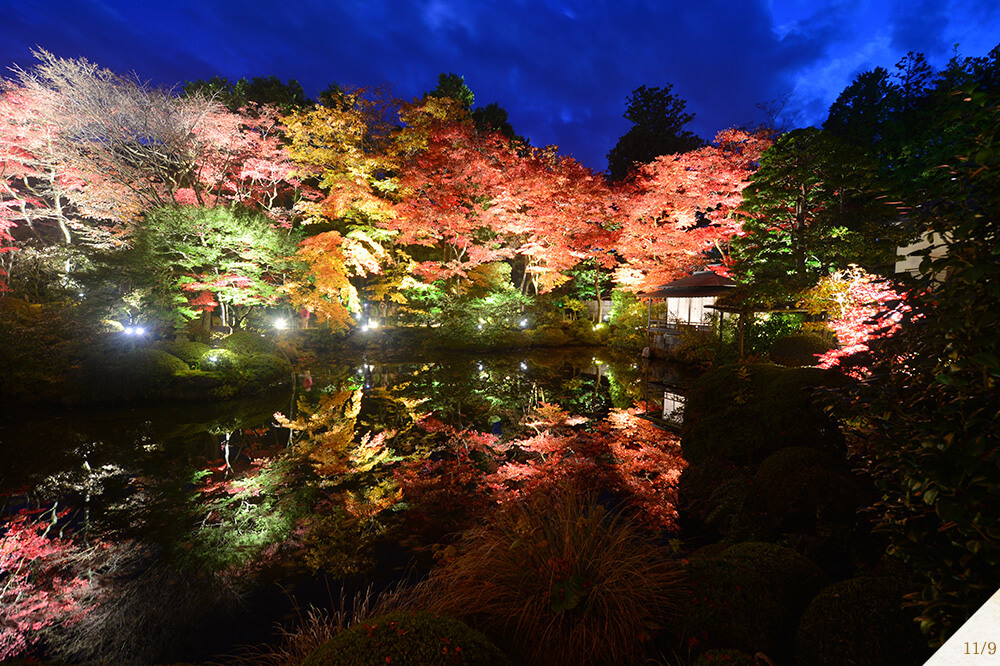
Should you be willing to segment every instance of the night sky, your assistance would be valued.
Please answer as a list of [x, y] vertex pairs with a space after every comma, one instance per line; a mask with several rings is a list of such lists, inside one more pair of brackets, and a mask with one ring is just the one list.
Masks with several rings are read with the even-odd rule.
[[219, 74], [230, 79], [268, 75], [297, 79], [312, 98], [329, 83], [366, 86], [388, 83], [399, 96], [409, 100], [435, 87], [439, 72], [463, 74], [480, 107], [495, 101], [508, 110], [514, 129], [538, 146], [553, 144], [598, 171], [606, 169], [606, 153], [631, 124], [622, 118], [627, 95], [637, 87], [671, 85], [697, 117], [689, 128], [706, 139], [720, 129], [761, 120], [756, 104], [787, 96], [796, 127], [822, 123], [830, 104], [857, 73], [882, 65], [890, 70], [909, 51], [923, 52], [940, 69], [954, 53], [981, 57], [1000, 42], [1000, 4], [995, 0], [691, 0], [682, 2], [647, 0], [286, 0], [279, 2], [241, 0], [0, 0], [0, 64], [32, 65], [31, 48], [39, 46], [64, 57], [83, 57], [119, 72], [132, 71], [154, 83], [168, 85]]

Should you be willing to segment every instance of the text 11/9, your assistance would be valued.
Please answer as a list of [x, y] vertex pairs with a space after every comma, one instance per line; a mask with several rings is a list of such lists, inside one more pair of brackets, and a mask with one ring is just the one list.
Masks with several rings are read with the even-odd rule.
[[981, 643], [977, 642], [966, 642], [965, 645], [966, 649], [965, 654], [970, 655], [985, 655], [983, 654], [994, 655], [997, 653], [997, 646], [996, 642], [985, 642]]

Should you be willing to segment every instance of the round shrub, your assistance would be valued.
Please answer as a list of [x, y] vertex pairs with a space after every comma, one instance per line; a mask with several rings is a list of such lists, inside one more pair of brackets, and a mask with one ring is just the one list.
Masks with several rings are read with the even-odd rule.
[[779, 650], [784, 638], [787, 642], [791, 638], [782, 634], [787, 622], [787, 614], [765, 576], [750, 568], [717, 556], [689, 560], [687, 568], [690, 591], [683, 604], [684, 611], [679, 626], [682, 640], [690, 647], [696, 650], [731, 647], [753, 653], [760, 651], [771, 655]]
[[211, 349], [209, 346], [203, 343], [195, 341], [179, 340], [174, 341], [161, 341], [156, 343], [155, 347], [161, 349], [185, 362], [190, 367], [196, 367], [204, 354]]
[[737, 647], [752, 653], [762, 651], [774, 657], [789, 657], [798, 619], [809, 602], [826, 581], [817, 565], [790, 548], [764, 542], [746, 542], [732, 546], [718, 554], [690, 561], [691, 603], [686, 607], [685, 624], [688, 639], [693, 638], [696, 645], [710, 647]]
[[720, 497], [716, 492], [722, 484], [738, 480], [747, 481], [746, 476], [742, 469], [731, 462], [722, 460], [710, 460], [698, 465], [688, 465], [682, 472], [678, 481], [678, 512], [686, 533], [691, 529], [703, 529], [708, 523], [708, 519], [718, 508]]
[[775, 544], [762, 542], [744, 542], [730, 547], [718, 556], [721, 559], [750, 569], [762, 576], [779, 603], [789, 613], [789, 617], [797, 620], [811, 600], [827, 582], [823, 572], [815, 563], [791, 548]]
[[785, 532], [813, 533], [822, 524], [853, 525], [857, 520], [857, 510], [866, 503], [859, 480], [850, 473], [844, 462], [831, 452], [804, 447], [788, 447], [776, 451], [761, 463], [752, 481], [753, 492], [757, 505], [766, 516], [772, 528]]
[[235, 330], [223, 339], [221, 343], [222, 348], [229, 350], [239, 355], [259, 353], [273, 353], [276, 347], [275, 342], [271, 339], [258, 333], [241, 330]]
[[881, 666], [885, 664], [921, 664], [930, 656], [919, 630], [910, 613], [904, 612], [902, 595], [908, 590], [900, 579], [867, 577], [851, 579], [832, 584], [821, 591], [808, 606], [800, 621], [795, 642], [795, 663], [804, 666], [839, 666], [843, 664], [853, 664], [857, 666]]
[[775, 363], [785, 366], [815, 366], [817, 362], [817, 357], [832, 349], [833, 345], [827, 340], [817, 335], [805, 334], [783, 336], [775, 340], [770, 350], [769, 357]]
[[252, 353], [243, 355], [238, 358], [239, 370], [239, 380], [242, 388], [259, 390], [289, 380], [292, 370], [291, 363], [286, 359], [275, 354], [263, 353]]
[[751, 655], [739, 650], [731, 649], [714, 649], [706, 652], [701, 655], [693, 662], [692, 666], [759, 666], [759, 662]]
[[563, 330], [561, 326], [543, 326], [536, 329], [527, 331], [527, 335], [530, 340], [532, 346], [549, 347], [557, 347], [570, 345], [573, 341], [567, 333]]
[[82, 369], [85, 386], [91, 400], [100, 401], [115, 401], [167, 397], [174, 376], [190, 369], [184, 361], [160, 349], [152, 348], [138, 348], [116, 351], [96, 351], [84, 360]]
[[198, 363], [201, 370], [221, 373], [224, 377], [235, 372], [239, 365], [239, 362], [237, 354], [227, 349], [210, 349], [204, 352], [200, 358]]
[[457, 619], [435, 615], [426, 611], [392, 613], [359, 623], [345, 630], [318, 648], [303, 662], [303, 666], [382, 666], [389, 664], [454, 665], [485, 666], [509, 663], [505, 655], [484, 636]]
[[817, 387], [836, 386], [843, 384], [843, 376], [834, 371], [811, 368], [784, 368], [769, 364], [744, 364], [726, 366], [707, 372], [696, 381], [687, 397], [682, 435], [682, 452], [689, 463], [698, 464], [708, 460], [729, 460], [738, 464], [755, 465], [776, 450], [789, 446], [804, 446], [841, 450], [844, 446], [843, 438], [836, 424], [814, 403], [813, 394]]

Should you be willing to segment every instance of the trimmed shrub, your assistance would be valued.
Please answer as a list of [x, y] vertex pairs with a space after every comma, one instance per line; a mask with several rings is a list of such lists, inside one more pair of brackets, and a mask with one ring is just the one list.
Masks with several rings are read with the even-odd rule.
[[781, 625], [785, 623], [786, 613], [764, 576], [749, 568], [717, 556], [689, 560], [687, 567], [690, 592], [683, 605], [684, 611], [679, 626], [681, 638], [690, 649], [697, 651], [710, 648], [733, 647], [752, 653], [760, 651], [773, 655], [780, 647], [782, 639]]
[[234, 374], [239, 366], [238, 356], [235, 352], [225, 349], [210, 348], [202, 356], [199, 360], [200, 370], [219, 373], [228, 379]]
[[707, 372], [696, 381], [687, 397], [684, 426], [682, 434], [682, 452], [690, 464], [699, 464], [708, 460], [728, 460], [745, 465], [756, 465], [772, 452], [788, 446], [805, 446], [841, 451], [844, 447], [843, 437], [835, 423], [816, 405], [812, 395], [816, 387], [838, 386], [846, 382], [837, 371], [814, 368], [785, 368], [768, 364], [746, 364], [726, 366]]
[[530, 341], [532, 346], [551, 347], [569, 346], [573, 341], [567, 333], [563, 330], [561, 326], [543, 326], [536, 329], [527, 331], [526, 334]]
[[824, 575], [816, 565], [792, 549], [770, 543], [748, 542], [729, 547], [719, 554], [699, 559], [692, 558], [689, 564], [692, 592], [683, 623], [690, 645], [697, 647], [736, 647], [752, 653], [760, 651], [777, 658], [789, 657], [798, 619], [811, 599], [825, 583]]
[[904, 611], [902, 596], [909, 590], [901, 580], [893, 578], [864, 577], [851, 579], [832, 584], [821, 591], [808, 606], [800, 621], [795, 644], [795, 663], [804, 666], [839, 666], [846, 663], [861, 666], [881, 666], [887, 664], [919, 664], [924, 662], [930, 655], [911, 613]]
[[463, 618], [502, 645], [509, 646], [517, 662], [552, 665], [590, 663], [639, 663], [653, 633], [674, 621], [683, 587], [681, 567], [670, 559], [670, 550], [654, 542], [642, 527], [619, 515], [608, 513], [603, 507], [569, 489], [554, 497], [541, 496], [498, 512], [489, 523], [465, 532], [450, 558], [411, 592], [413, 606]]
[[82, 366], [84, 382], [90, 399], [98, 402], [140, 399], [161, 398], [167, 394], [176, 374], [190, 370], [188, 365], [180, 359], [160, 349], [152, 348], [138, 348], [112, 352], [96, 352], [87, 357]]
[[804, 447], [788, 447], [776, 451], [761, 463], [752, 481], [753, 492], [757, 503], [773, 529], [783, 532], [815, 533], [820, 524], [853, 525], [858, 521], [857, 510], [866, 503], [860, 481], [848, 471], [844, 462], [831, 452]]
[[771, 347], [769, 355], [771, 361], [784, 366], [815, 366], [817, 362], [817, 357], [825, 353], [834, 347], [831, 342], [819, 336], [810, 334], [787, 335], [778, 338]]
[[387, 664], [454, 665], [485, 666], [510, 663], [504, 654], [484, 636], [457, 619], [417, 611], [392, 613], [361, 622], [345, 630], [320, 647], [303, 661], [303, 666], [383, 666]]
[[748, 480], [744, 471], [736, 465], [728, 461], [718, 461], [710, 460], [698, 465], [688, 465], [682, 472], [678, 481], [678, 511], [683, 525], [688, 528], [702, 529], [708, 525], [710, 516], [718, 510], [721, 497], [716, 494], [722, 484], [734, 481], [742, 481], [745, 486]]
[[221, 347], [231, 351], [239, 355], [244, 355], [262, 353], [274, 353], [276, 345], [272, 339], [261, 334], [243, 330], [236, 330], [221, 340]]
[[197, 368], [200, 360], [205, 353], [210, 350], [209, 345], [200, 342], [179, 340], [177, 341], [163, 341], [157, 342], [154, 346], [182, 360], [191, 368]]
[[277, 355], [268, 353], [251, 353], [239, 357], [239, 384], [241, 389], [245, 391], [254, 391], [263, 389], [282, 382], [288, 381], [292, 371], [291, 363], [286, 359]]
[[744, 542], [730, 547], [717, 557], [750, 569], [763, 576], [781, 606], [789, 611], [790, 615], [796, 619], [802, 614], [809, 602], [827, 582], [823, 573], [815, 563], [791, 548], [764, 542]]

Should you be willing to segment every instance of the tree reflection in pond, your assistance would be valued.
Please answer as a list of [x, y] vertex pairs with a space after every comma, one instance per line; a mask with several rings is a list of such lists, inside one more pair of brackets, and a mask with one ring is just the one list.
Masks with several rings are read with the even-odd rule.
[[[269, 582], [300, 575], [389, 579], [400, 576], [381, 555], [388, 547], [426, 565], [430, 554], [500, 505], [568, 484], [594, 491], [655, 529], [670, 528], [674, 517], [673, 486], [682, 466], [676, 438], [637, 417], [641, 369], [630, 362], [555, 354], [518, 357], [489, 356], [425, 359], [412, 363], [354, 363], [310, 368], [312, 385], [273, 402], [267, 417], [245, 418], [229, 413], [202, 420], [178, 418], [180, 413], [104, 421], [102, 427], [67, 420], [63, 442], [82, 441], [87, 445], [50, 446], [49, 460], [31, 469], [31, 455], [24, 454], [21, 469], [4, 480], [7, 526], [0, 536], [4, 551], [18, 553], [28, 524], [20, 511], [69, 507], [61, 519], [62, 548], [127, 547], [131, 557], [116, 570], [66, 560], [65, 580], [100, 581], [102, 594], [85, 596], [89, 606], [46, 616], [47, 631], [24, 630], [4, 654], [32, 653], [121, 663], [205, 658], [248, 635], [221, 631], [204, 613], [235, 618], [233, 601]], [[141, 629], [160, 612], [171, 613], [188, 641], [152, 640]], [[137, 583], [177, 591], [197, 579], [201, 597], [166, 595], [157, 606], [139, 602]], [[88, 616], [122, 629], [116, 647], [95, 639]], [[25, 446], [31, 434], [6, 429], [1, 433], [5, 448]], [[25, 590], [43, 591], [52, 582], [36, 572], [20, 581]], [[243, 618], [244, 628], [261, 626]]]

